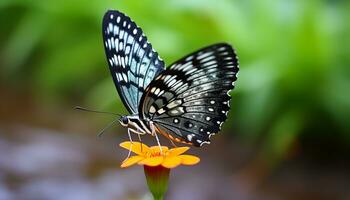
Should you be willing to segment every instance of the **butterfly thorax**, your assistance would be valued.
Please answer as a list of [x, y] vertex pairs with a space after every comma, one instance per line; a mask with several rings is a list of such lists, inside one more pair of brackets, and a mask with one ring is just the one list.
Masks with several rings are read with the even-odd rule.
[[140, 134], [147, 134], [145, 133], [151, 134], [151, 130], [149, 121], [144, 119], [140, 119], [139, 115], [131, 115], [127, 116], [122, 116], [120, 119], [120, 121], [121, 125], [134, 130], [138, 132]]

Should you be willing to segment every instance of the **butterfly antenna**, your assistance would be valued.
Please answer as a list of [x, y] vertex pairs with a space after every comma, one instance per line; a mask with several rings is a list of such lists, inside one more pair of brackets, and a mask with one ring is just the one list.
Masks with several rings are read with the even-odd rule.
[[118, 121], [118, 119], [116, 119], [111, 122], [100, 131], [97, 136], [98, 138], [102, 138], [101, 137], [109, 128], [111, 128], [112, 125]]
[[74, 109], [82, 111], [91, 112], [103, 114], [106, 114], [118, 116], [122, 116], [122, 115], [115, 113], [103, 111], [99, 111], [93, 110], [78, 106], [75, 106]]

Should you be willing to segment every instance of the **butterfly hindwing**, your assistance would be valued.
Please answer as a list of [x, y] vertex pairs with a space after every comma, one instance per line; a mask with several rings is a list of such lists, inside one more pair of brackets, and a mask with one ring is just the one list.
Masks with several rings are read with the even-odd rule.
[[138, 112], [138, 106], [142, 95], [145, 89], [148, 85], [160, 72], [164, 70], [164, 62], [159, 58], [158, 53], [154, 51], [143, 32], [129, 17], [118, 11], [109, 11], [104, 15], [103, 22], [103, 37], [106, 55], [112, 77], [119, 94], [124, 104], [130, 113], [134, 114]]
[[229, 109], [229, 102], [231, 98], [229, 94], [230, 90], [234, 88], [233, 82], [237, 79], [236, 75], [238, 71], [238, 62], [236, 54], [230, 45], [226, 44], [216, 44], [200, 50], [181, 59], [173, 64], [167, 69], [163, 71], [150, 83], [141, 99], [141, 103], [139, 109], [140, 118], [147, 118], [154, 122], [155, 126], [163, 133], [167, 136], [176, 141], [190, 143], [196, 146], [200, 146], [205, 143], [209, 143], [210, 136], [216, 133], [220, 130], [221, 126], [226, 120]]

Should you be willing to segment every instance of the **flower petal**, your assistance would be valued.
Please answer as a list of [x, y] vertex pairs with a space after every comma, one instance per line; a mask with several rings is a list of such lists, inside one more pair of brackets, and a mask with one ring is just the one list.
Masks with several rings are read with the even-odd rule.
[[198, 157], [190, 155], [180, 155], [177, 157], [181, 158], [183, 166], [184, 165], [193, 165], [197, 164], [200, 160]]
[[143, 165], [152, 166], [156, 166], [160, 165], [163, 161], [164, 160], [163, 156], [158, 156], [154, 157], [146, 158], [138, 162], [138, 164]]
[[181, 164], [182, 160], [180, 157], [176, 157], [176, 156], [174, 157], [166, 157], [163, 162], [162, 165], [163, 167], [168, 168], [174, 168]]
[[128, 150], [131, 149], [131, 151], [137, 154], [138, 155], [142, 155], [146, 152], [149, 151], [149, 147], [146, 145], [142, 143], [138, 142], [132, 142], [126, 141], [128, 142], [124, 142], [120, 143], [120, 147], [122, 147]]
[[145, 158], [141, 157], [142, 156], [133, 156], [131, 157], [130, 157], [124, 161], [123, 162], [121, 165], [122, 168], [125, 168], [135, 164]]
[[[160, 152], [160, 150], [159, 146], [153, 146], [149, 148], [154, 152]], [[167, 152], [169, 150], [167, 146], [161, 146], [163, 153]]]
[[174, 148], [169, 150], [169, 156], [177, 156], [181, 154], [182, 154], [188, 150], [189, 150], [189, 147], [177, 147], [179, 148]]

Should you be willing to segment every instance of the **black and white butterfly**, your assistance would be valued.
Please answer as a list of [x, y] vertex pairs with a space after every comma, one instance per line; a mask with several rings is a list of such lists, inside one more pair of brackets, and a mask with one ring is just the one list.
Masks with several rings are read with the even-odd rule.
[[130, 115], [122, 116], [119, 120], [122, 125], [128, 128], [128, 133], [133, 132], [139, 134], [150, 134], [155, 136], [159, 133], [174, 141], [200, 146], [206, 143], [210, 144], [210, 137], [220, 131], [222, 125], [226, 120], [230, 107], [229, 103], [231, 98], [229, 93], [234, 87], [239, 67], [236, 53], [229, 44], [221, 43], [206, 47], [184, 57], [166, 68], [164, 62], [148, 41], [142, 30], [127, 16], [118, 11], [109, 10], [104, 16], [102, 29], [105, 51], [110, 71], [119, 94]]

